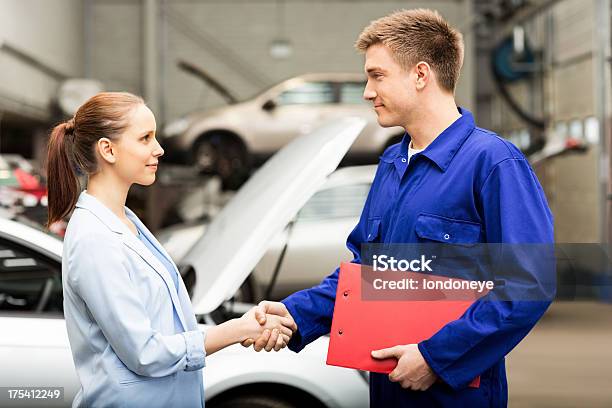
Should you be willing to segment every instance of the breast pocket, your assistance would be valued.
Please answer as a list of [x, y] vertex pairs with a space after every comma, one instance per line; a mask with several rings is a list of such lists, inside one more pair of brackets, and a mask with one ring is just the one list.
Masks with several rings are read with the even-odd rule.
[[453, 244], [464, 244], [468, 245], [480, 242], [481, 232], [481, 224], [475, 222], [450, 218], [433, 214], [422, 213], [417, 218], [415, 229], [416, 234], [422, 242], [431, 241]]

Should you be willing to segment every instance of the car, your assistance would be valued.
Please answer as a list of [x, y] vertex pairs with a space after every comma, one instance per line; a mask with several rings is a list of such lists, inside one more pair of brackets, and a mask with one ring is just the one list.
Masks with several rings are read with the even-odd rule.
[[[0, 154], [0, 216], [14, 219], [18, 218], [30, 222], [45, 223], [47, 214], [47, 190], [42, 176], [36, 172], [33, 165], [21, 156], [16, 154]], [[61, 232], [61, 222], [54, 226], [57, 232]]]
[[[306, 138], [299, 138], [277, 153], [253, 176], [215, 218], [205, 233], [179, 263], [179, 268], [185, 275], [195, 312], [203, 330], [226, 319], [242, 314], [253, 305], [236, 302], [236, 293], [266, 250], [267, 243], [284, 228], [335, 168], [365, 124], [362, 120], [352, 118], [330, 124]], [[63, 401], [45, 401], [45, 406], [67, 406], [80, 388], [73, 363], [62, 312], [61, 266], [62, 240], [34, 228], [6, 219], [0, 219], [0, 360], [0, 384], [6, 387], [63, 387], [65, 393]], [[325, 357], [329, 339], [323, 336], [298, 354], [285, 349], [277, 353], [258, 353], [236, 344], [207, 357], [204, 386], [208, 407], [248, 406], [253, 407], [368, 407], [367, 374], [360, 371], [325, 365]], [[250, 202], [251, 206], [245, 210], [244, 201]]]
[[376, 115], [372, 108], [362, 97], [365, 81], [364, 75], [357, 73], [311, 73], [287, 79], [249, 100], [213, 110], [193, 113], [171, 122], [164, 127], [160, 137], [166, 153], [166, 159], [172, 162], [196, 166], [201, 172], [219, 174], [226, 185], [240, 179], [251, 165], [260, 163], [297, 136], [308, 133], [325, 122], [335, 118], [353, 116], [364, 118], [367, 124], [364, 130], [347, 154], [345, 164], [374, 164], [385, 148], [399, 141], [405, 132], [401, 127], [383, 128], [378, 125]]
[[[255, 268], [243, 290], [246, 300], [255, 302], [261, 299], [279, 300], [296, 291], [315, 285], [331, 272], [343, 261], [351, 261], [352, 255], [345, 244], [348, 235], [358, 222], [364, 204], [376, 171], [376, 165], [343, 167], [335, 171], [298, 213], [285, 229], [271, 240], [267, 251]], [[180, 262], [191, 247], [205, 232], [208, 222], [200, 221], [176, 225], [159, 231], [158, 239], [175, 261]]]
[[47, 192], [46, 187], [42, 184], [38, 175], [36, 175], [32, 164], [21, 156], [14, 154], [0, 154], [0, 205], [7, 208], [14, 207], [25, 207], [46, 206], [47, 200]]

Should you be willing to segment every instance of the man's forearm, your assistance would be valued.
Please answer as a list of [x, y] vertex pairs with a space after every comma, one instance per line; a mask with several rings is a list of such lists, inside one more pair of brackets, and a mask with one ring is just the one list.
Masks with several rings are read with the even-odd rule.
[[334, 298], [331, 298], [326, 291], [321, 291], [320, 285], [315, 287], [295, 293], [282, 301], [285, 305], [297, 323], [298, 330], [293, 336], [288, 346], [292, 351], [299, 352], [307, 345], [321, 336], [330, 332], [333, 314], [334, 304]]
[[454, 389], [463, 387], [512, 350], [530, 331], [547, 308], [550, 302], [534, 301], [501, 302], [485, 301], [472, 311], [467, 313], [460, 319], [446, 326], [428, 340], [419, 343], [419, 348], [428, 364], [435, 373]]

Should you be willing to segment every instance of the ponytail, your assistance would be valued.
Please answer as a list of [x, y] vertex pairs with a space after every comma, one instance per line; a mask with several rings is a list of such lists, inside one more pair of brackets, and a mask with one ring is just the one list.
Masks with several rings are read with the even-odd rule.
[[48, 201], [48, 214], [47, 227], [69, 215], [77, 201], [80, 188], [79, 182], [73, 166], [71, 139], [73, 135], [73, 119], [71, 121], [57, 125], [53, 130], [51, 134], [48, 146], [47, 169]]

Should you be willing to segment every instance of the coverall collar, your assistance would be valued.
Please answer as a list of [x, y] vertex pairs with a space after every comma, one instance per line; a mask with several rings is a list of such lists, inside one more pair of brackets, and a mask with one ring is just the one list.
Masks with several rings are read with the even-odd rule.
[[[456, 120], [433, 140], [420, 154], [426, 157], [433, 162], [444, 172], [445, 172], [457, 152], [475, 127], [473, 115], [466, 109], [458, 107], [458, 111], [463, 115]], [[399, 149], [388, 149], [380, 159], [391, 164], [399, 157], [407, 157], [408, 147], [411, 141], [410, 135], [406, 132], [403, 138]]]

